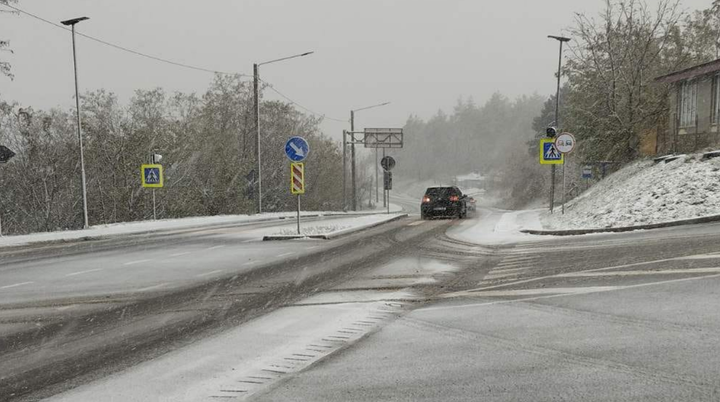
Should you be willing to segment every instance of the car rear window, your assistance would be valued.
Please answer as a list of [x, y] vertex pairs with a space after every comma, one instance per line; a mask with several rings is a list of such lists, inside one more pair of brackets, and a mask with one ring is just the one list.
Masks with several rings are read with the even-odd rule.
[[457, 190], [451, 187], [436, 187], [434, 188], [428, 188], [426, 191], [426, 196], [433, 197], [438, 197], [445, 198], [454, 195], [459, 195]]

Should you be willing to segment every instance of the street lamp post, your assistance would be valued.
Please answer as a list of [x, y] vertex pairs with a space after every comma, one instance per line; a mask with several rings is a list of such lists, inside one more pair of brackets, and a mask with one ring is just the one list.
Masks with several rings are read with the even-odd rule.
[[87, 229], [89, 226], [88, 212], [85, 167], [84, 160], [83, 141], [81, 127], [79, 92], [76, 51], [75, 30], [75, 25], [79, 22], [90, 19], [87, 17], [80, 17], [60, 22], [66, 26], [71, 26], [72, 36], [73, 56], [75, 83], [76, 111], [77, 119], [77, 133], [79, 144], [81, 175], [81, 183], [83, 202], [83, 209], [84, 225], [83, 227]]
[[[354, 132], [354, 116], [355, 112], [388, 105], [391, 102], [385, 102], [383, 103], [374, 105], [352, 110], [350, 112], [350, 123], [351, 131], [350, 129], [351, 147], [351, 175], [352, 197], [352, 210], [357, 212], [356, 183], [356, 174]], [[378, 193], [379, 189], [378, 184], [378, 152], [376, 147], [375, 152], [375, 157], [376, 161], [375, 165], [376, 187], [376, 202], [380, 201]]]
[[257, 185], [257, 212], [262, 214], [262, 199], [261, 164], [260, 130], [260, 115], [259, 92], [259, 68], [260, 66], [291, 59], [305, 56], [315, 53], [312, 51], [260, 63], [253, 64], [254, 82], [254, 100], [255, 134], [256, 139], [255, 144], [256, 153]]
[[[564, 42], [569, 42], [570, 38], [560, 36], [548, 35], [548, 38], [554, 39], [559, 42], [559, 53], [557, 77], [556, 99], [555, 112], [555, 127], [560, 131], [559, 118], [559, 98], [560, 84], [562, 60], [562, 50]], [[551, 167], [551, 178], [550, 201], [550, 213], [553, 212], [554, 203], [555, 179], [556, 169], [554, 163]], [[564, 163], [563, 165], [563, 175], [564, 173]]]

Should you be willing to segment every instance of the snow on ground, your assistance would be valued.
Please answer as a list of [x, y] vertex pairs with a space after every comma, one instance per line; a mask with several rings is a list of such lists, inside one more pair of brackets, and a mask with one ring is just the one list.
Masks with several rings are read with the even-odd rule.
[[688, 155], [667, 163], [661, 162], [656, 164], [647, 160], [631, 164], [598, 183], [577, 198], [566, 204], [565, 215], [560, 215], [558, 205], [554, 214], [544, 213], [541, 217], [544, 226], [551, 229], [569, 229], [619, 227], [665, 222], [720, 214], [720, 159], [701, 160], [699, 155]]
[[[197, 227], [230, 224], [240, 224], [276, 220], [282, 218], [292, 218], [296, 217], [296, 212], [280, 212], [278, 213], [267, 213], [252, 215], [227, 215], [183, 218], [179, 219], [168, 219], [153, 221], [142, 221], [93, 226], [84, 230], [73, 230], [0, 237], [0, 247], [21, 246], [36, 243], [59, 241], [69, 241], [92, 237], [102, 237], [124, 235], [158, 231], [187, 229]], [[301, 212], [301, 216], [344, 216], [360, 218], [369, 212], [362, 211], [345, 213], [328, 211], [322, 212]]]
[[529, 241], [538, 240], [540, 237], [519, 232], [526, 229], [542, 229], [539, 217], [541, 210], [506, 211], [493, 208], [480, 208], [471, 219], [462, 220], [459, 225], [452, 226], [447, 232], [448, 236], [462, 241], [484, 245], [495, 245], [506, 244], [521, 241]]
[[[332, 223], [314, 224], [303, 223], [301, 219], [301, 233], [306, 236], [315, 235], [335, 235], [348, 233], [375, 226], [379, 224], [397, 219], [401, 214], [373, 214], [375, 215], [341, 217], [333, 219]], [[273, 228], [272, 236], [280, 236], [297, 235], [297, 228], [294, 220], [290, 220], [287, 227], [281, 229]], [[270, 228], [264, 229], [269, 230]]]
[[[348, 229], [352, 226], [342, 225], [321, 225], [317, 226], [301, 227], [302, 234], [307, 235], [313, 235], [326, 234], [342, 230]], [[278, 232], [274, 233], [274, 235], [293, 235], [297, 234], [297, 228], [285, 228]]]

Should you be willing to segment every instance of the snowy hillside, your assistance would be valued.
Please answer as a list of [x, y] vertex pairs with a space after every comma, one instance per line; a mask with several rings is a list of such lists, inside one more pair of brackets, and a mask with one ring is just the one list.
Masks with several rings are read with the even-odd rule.
[[598, 228], [628, 226], [664, 222], [720, 214], [720, 158], [701, 161], [701, 155], [689, 155], [667, 163], [662, 162], [655, 164], [651, 161], [641, 161], [631, 164], [600, 182], [583, 194], [566, 205], [565, 215], [561, 215], [559, 204], [554, 215], [546, 213], [542, 216], [544, 226], [554, 229]]

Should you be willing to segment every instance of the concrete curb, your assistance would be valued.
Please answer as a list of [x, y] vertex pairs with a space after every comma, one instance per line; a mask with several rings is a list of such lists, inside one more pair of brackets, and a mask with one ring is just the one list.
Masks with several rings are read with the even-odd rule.
[[265, 241], [276, 241], [302, 239], [314, 239], [329, 240], [352, 234], [365, 230], [380, 226], [381, 225], [389, 223], [408, 217], [408, 214], [401, 214], [390, 219], [367, 225], [337, 231], [326, 234], [310, 235], [272, 235], [264, 236], [262, 240]]
[[639, 230], [655, 229], [678, 226], [697, 224], [716, 222], [720, 221], [720, 215], [712, 215], [710, 216], [695, 218], [652, 224], [622, 227], [587, 229], [557, 230], [521, 230], [521, 233], [524, 233], [536, 235], [543, 235], [566, 236], [597, 233], [624, 232]]

